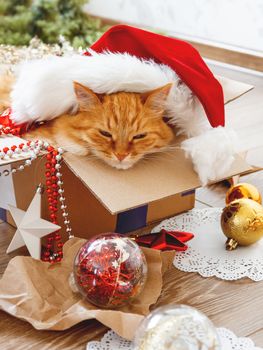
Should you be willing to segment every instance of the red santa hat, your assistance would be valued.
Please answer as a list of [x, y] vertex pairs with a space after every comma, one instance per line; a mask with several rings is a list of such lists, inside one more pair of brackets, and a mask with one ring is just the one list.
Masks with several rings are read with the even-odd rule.
[[173, 38], [168, 37], [126, 25], [117, 25], [108, 30], [100, 39], [91, 46], [91, 49], [98, 53], [102, 53], [106, 51], [122, 53], [127, 53], [142, 59], [149, 59], [153, 60], [157, 63], [167, 65], [175, 71], [181, 79], [191, 90], [198, 98], [202, 104], [208, 119], [212, 127], [224, 126], [225, 122], [224, 115], [224, 100], [222, 87], [205, 63], [196, 49], [186, 42]]
[[[233, 162], [235, 150], [233, 141], [235, 138], [233, 132], [225, 129], [223, 89], [197, 51], [189, 44], [180, 40], [167, 37], [125, 25], [119, 25], [111, 28], [94, 44], [85, 56], [59, 57], [32, 61], [23, 65], [12, 93], [13, 121], [17, 123], [49, 120], [70, 110], [74, 113], [78, 107], [72, 82], [77, 81], [89, 87], [97, 93], [112, 93], [118, 91], [143, 92], [159, 87], [173, 81], [174, 85], [167, 101], [167, 113], [171, 123], [175, 124], [179, 131], [188, 137], [181, 145], [187, 156], [191, 157], [194, 166], [203, 184], [223, 177]], [[206, 119], [202, 107], [207, 115]]]

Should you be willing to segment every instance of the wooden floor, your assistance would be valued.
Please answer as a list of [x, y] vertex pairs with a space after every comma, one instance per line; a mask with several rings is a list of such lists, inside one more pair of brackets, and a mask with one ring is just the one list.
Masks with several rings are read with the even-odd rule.
[[[206, 313], [217, 326], [223, 326], [229, 328], [239, 336], [249, 336], [254, 340], [257, 346], [263, 346], [263, 282], [253, 282], [247, 279], [233, 282], [224, 281], [214, 278], [205, 279], [194, 273], [185, 273], [172, 268], [164, 277], [164, 288], [161, 296], [158, 305], [165, 304], [170, 302], [183, 303], [196, 307]], [[37, 331], [25, 322], [16, 319], [0, 311], [0, 350], [42, 350], [65, 349], [84, 350], [87, 342], [92, 339], [97, 338], [105, 331], [105, 327], [93, 322], [83, 322], [69, 330], [61, 332], [43, 331]], [[220, 184], [207, 188], [199, 189], [197, 193], [196, 208], [223, 206], [225, 193], [227, 188]], [[0, 223], [0, 276], [4, 271], [11, 257], [4, 254], [14, 232], [13, 228], [5, 223]], [[263, 87], [263, 81], [262, 77], [245, 73], [241, 73], [234, 70], [218, 67], [212, 67], [219, 74], [256, 85], [260, 92]], [[244, 176], [241, 180], [255, 184], [263, 192], [263, 171]], [[263, 147], [258, 147], [248, 153], [248, 159], [256, 165], [263, 166]], [[261, 121], [257, 112], [257, 120], [253, 120], [253, 112], [251, 116], [251, 126], [254, 122], [254, 127], [257, 132], [263, 123], [263, 109]], [[240, 128], [244, 121], [240, 119]]]

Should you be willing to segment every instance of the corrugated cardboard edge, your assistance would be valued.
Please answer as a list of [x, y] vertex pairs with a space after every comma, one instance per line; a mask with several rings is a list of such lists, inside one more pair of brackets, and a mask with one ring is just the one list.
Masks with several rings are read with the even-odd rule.
[[[167, 199], [173, 197], [176, 193], [169, 195], [168, 196], [164, 195], [160, 198], [151, 200], [147, 200], [146, 202], [141, 203], [138, 205], [132, 205], [121, 210], [114, 210], [107, 205], [89, 185], [89, 184], [82, 179], [76, 171], [66, 159], [64, 159], [65, 162], [69, 168], [75, 175], [84, 185], [84, 186], [88, 188], [98, 201], [113, 215], [123, 212], [124, 210], [128, 210], [132, 209], [137, 208], [143, 205], [152, 203], [162, 198], [163, 199]], [[239, 161], [243, 160], [243, 166], [247, 165], [246, 169], [245, 169], [241, 171], [238, 170], [233, 172], [231, 171], [222, 178], [218, 179], [216, 181], [209, 183], [211, 184], [222, 181], [223, 180], [232, 176], [239, 175], [247, 172], [248, 171], [252, 171], [252, 167], [249, 166], [243, 159], [243, 158], [238, 155], [237, 154], [236, 160]], [[177, 193], [180, 193], [202, 187], [201, 183], [199, 181], [197, 185], [193, 187], [189, 186], [185, 187], [183, 191]]]

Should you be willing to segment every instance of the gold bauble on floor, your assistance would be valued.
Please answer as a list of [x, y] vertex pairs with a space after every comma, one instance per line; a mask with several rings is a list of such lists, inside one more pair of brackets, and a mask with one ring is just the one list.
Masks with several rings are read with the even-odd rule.
[[254, 186], [248, 183], [238, 183], [230, 188], [227, 193], [226, 196], [226, 204], [228, 204], [235, 200], [243, 198], [245, 198], [253, 200], [259, 203], [261, 205], [262, 201], [261, 195], [258, 189]]
[[221, 217], [221, 225], [223, 232], [228, 239], [226, 243], [226, 249], [231, 250], [235, 249], [238, 245], [245, 246], [251, 245], [259, 240], [263, 237], [263, 207], [258, 203], [250, 199], [242, 198], [244, 199], [239, 199], [232, 202], [224, 208]]

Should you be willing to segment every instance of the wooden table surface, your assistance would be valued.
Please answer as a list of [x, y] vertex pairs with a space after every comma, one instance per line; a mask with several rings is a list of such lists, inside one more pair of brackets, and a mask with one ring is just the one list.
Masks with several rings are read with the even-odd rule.
[[[258, 346], [263, 346], [263, 282], [254, 282], [248, 279], [244, 279], [237, 281], [223, 281], [216, 278], [203, 278], [195, 273], [185, 273], [173, 268], [166, 273], [164, 280], [164, 287], [158, 305], [166, 304], [166, 301], [186, 304], [196, 307], [210, 317], [217, 327], [221, 326], [229, 328], [239, 336], [250, 336]], [[94, 322], [83, 322], [66, 331], [61, 332], [49, 331], [36, 331], [32, 326], [5, 313], [0, 310], [0, 350], [39, 350], [68, 349], [81, 350], [85, 349], [87, 342], [92, 339], [97, 339], [105, 332], [106, 328]], [[223, 206], [226, 187], [220, 184], [197, 190], [196, 204], [197, 208]], [[258, 86], [255, 93], [261, 93], [263, 85], [262, 77], [226, 68], [211, 66], [219, 74]], [[2, 275], [11, 257], [4, 254], [14, 232], [13, 228], [5, 223], [0, 223], [0, 276]], [[263, 171], [245, 176], [241, 179], [254, 184], [263, 192]], [[263, 166], [263, 147], [250, 151], [248, 157], [254, 164]], [[257, 109], [255, 120], [251, 113], [251, 124], [257, 132], [262, 128], [263, 109], [260, 117]], [[251, 101], [251, 109], [256, 111], [257, 106], [253, 107]], [[252, 132], [250, 137], [256, 137]], [[248, 103], [252, 98], [248, 96]], [[241, 127], [243, 121], [239, 120]]]

